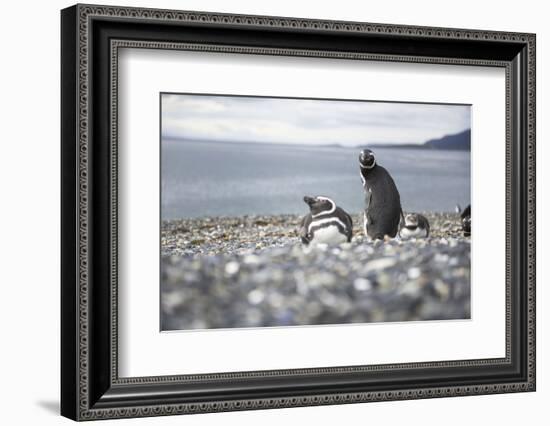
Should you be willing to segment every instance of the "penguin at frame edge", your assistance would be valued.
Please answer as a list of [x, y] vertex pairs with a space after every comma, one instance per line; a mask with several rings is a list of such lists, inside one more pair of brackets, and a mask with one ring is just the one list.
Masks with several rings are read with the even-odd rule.
[[464, 235], [465, 236], [471, 236], [471, 205], [468, 205], [460, 214], [461, 219], [461, 223]]

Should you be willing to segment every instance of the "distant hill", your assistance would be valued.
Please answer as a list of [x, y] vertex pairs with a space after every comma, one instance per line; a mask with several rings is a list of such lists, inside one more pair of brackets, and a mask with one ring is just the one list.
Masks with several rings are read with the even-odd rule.
[[412, 144], [408, 143], [398, 144], [370, 144], [363, 147], [367, 148], [397, 148], [420, 149], [452, 150], [458, 150], [469, 151], [471, 148], [471, 130], [469, 129], [457, 134], [450, 135], [446, 135], [438, 139], [432, 139], [422, 144]]
[[429, 140], [423, 144], [409, 143], [398, 143], [394, 144], [384, 143], [371, 143], [367, 145], [359, 145], [354, 147], [337, 143], [330, 143], [317, 145], [313, 142], [309, 143], [293, 143], [266, 141], [261, 142], [247, 141], [225, 140], [197, 139], [199, 138], [189, 139], [168, 135], [161, 135], [164, 141], [198, 142], [213, 143], [246, 144], [252, 144], [275, 145], [283, 147], [287, 145], [322, 148], [345, 148], [349, 149], [364, 148], [392, 148], [448, 150], [462, 150], [466, 151], [470, 150], [471, 131], [469, 129], [457, 134], [450, 135], [446, 135], [438, 139]]
[[442, 136], [442, 138], [429, 140], [423, 144], [427, 148], [433, 149], [456, 150], [470, 150], [471, 146], [471, 130], [469, 129], [458, 134]]

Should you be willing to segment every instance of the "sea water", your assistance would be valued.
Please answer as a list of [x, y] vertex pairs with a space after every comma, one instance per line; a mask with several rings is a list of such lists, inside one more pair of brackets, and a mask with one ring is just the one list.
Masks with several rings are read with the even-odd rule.
[[[360, 149], [347, 147], [202, 141], [163, 139], [161, 143], [161, 217], [167, 219], [209, 216], [239, 216], [244, 215], [305, 213], [309, 210], [303, 200], [304, 195], [322, 195], [330, 197], [340, 206], [351, 213], [360, 212], [364, 205], [364, 193], [359, 173], [358, 156]], [[373, 148], [378, 164], [386, 168], [392, 176], [400, 193], [403, 209], [407, 212], [452, 212], [458, 203], [464, 208], [470, 201], [470, 151], [458, 151], [400, 148]]]

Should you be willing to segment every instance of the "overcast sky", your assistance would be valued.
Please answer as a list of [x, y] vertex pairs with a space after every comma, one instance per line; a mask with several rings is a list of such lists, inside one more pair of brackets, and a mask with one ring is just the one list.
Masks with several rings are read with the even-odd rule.
[[201, 139], [233, 141], [312, 144], [339, 144], [349, 146], [377, 143], [423, 143], [428, 140], [463, 131], [470, 128], [470, 107], [458, 105], [415, 104], [359, 101], [333, 101], [298, 99], [162, 94], [162, 136], [168, 138]]

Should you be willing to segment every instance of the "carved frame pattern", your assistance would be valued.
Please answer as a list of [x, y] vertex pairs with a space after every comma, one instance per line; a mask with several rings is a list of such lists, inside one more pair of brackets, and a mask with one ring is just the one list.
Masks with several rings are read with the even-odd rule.
[[[74, 418], [80, 420], [396, 400], [535, 390], [535, 35], [499, 32], [227, 14], [77, 5], [77, 406]], [[459, 40], [505, 41], [524, 44], [527, 49], [527, 175], [525, 201], [527, 202], [527, 381], [467, 386], [416, 388], [376, 392], [328, 393], [322, 395], [222, 400], [201, 403], [165, 403], [138, 407], [95, 408], [90, 400], [89, 377], [90, 334], [89, 334], [89, 122], [90, 82], [89, 83], [90, 21], [96, 18], [116, 18], [143, 21], [247, 26]], [[161, 383], [399, 369], [510, 363], [511, 317], [510, 258], [512, 252], [511, 238], [507, 238], [506, 278], [506, 358], [206, 375], [118, 378], [117, 357], [117, 129], [118, 48], [178, 49], [243, 54], [315, 56], [315, 57], [504, 67], [506, 69], [507, 141], [506, 165], [507, 216], [506, 216], [507, 237], [511, 237], [511, 159], [510, 138], [511, 67], [506, 61], [302, 50], [134, 40], [111, 40], [111, 293], [110, 315], [112, 348], [110, 378], [112, 385]]]

